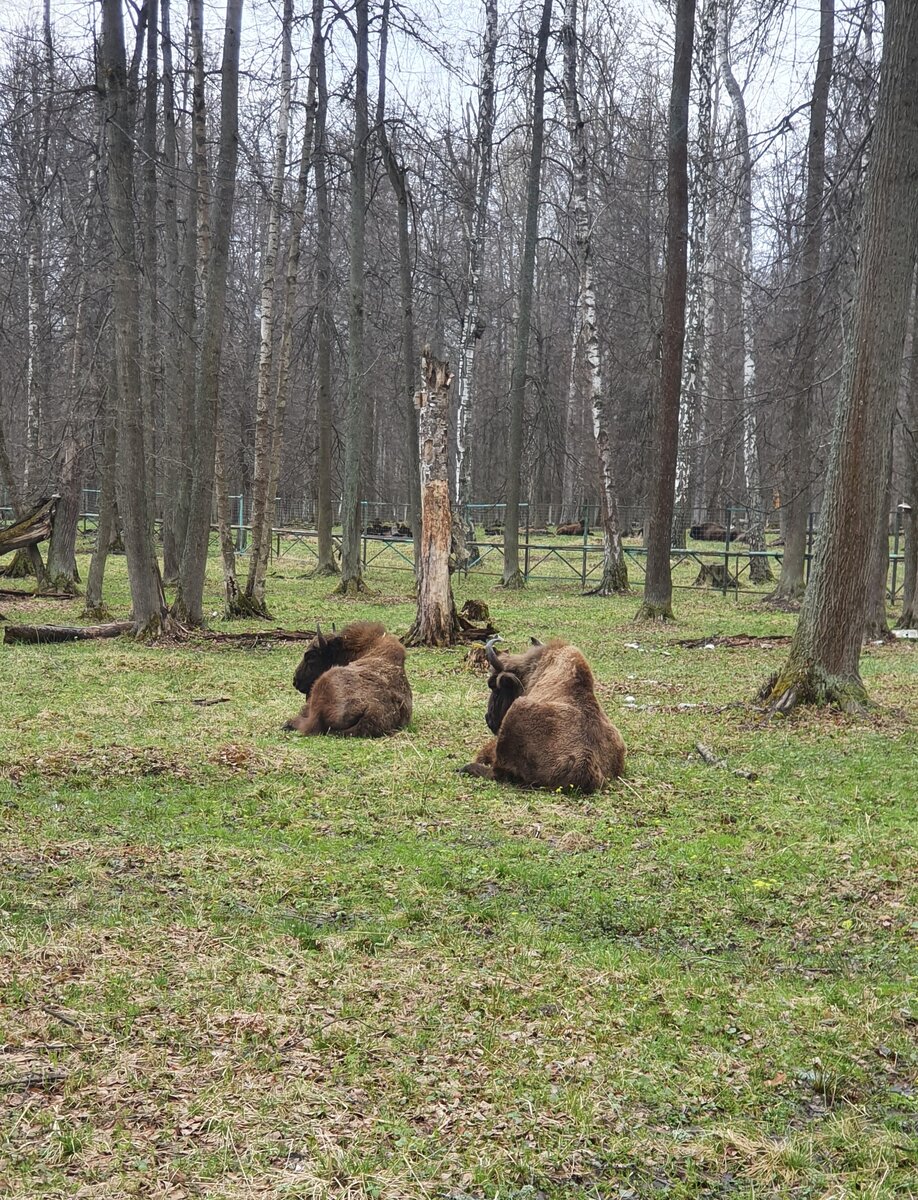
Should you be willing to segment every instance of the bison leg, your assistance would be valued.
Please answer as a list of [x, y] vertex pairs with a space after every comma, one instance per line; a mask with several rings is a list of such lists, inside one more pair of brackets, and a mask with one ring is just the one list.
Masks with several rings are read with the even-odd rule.
[[304, 736], [308, 736], [320, 734], [324, 732], [320, 722], [315, 717], [311, 716], [304, 712], [288, 720], [282, 728], [285, 731], [292, 731]]
[[482, 747], [474, 761], [460, 768], [457, 773], [470, 775], [483, 778], [494, 779], [494, 765], [496, 756], [497, 738], [492, 738]]

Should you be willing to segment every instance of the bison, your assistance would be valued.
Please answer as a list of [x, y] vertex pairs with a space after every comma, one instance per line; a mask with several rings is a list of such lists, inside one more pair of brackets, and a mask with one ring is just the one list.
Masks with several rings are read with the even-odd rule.
[[584, 532], [584, 523], [582, 520], [578, 523], [565, 524], [556, 526], [555, 534], [559, 536], [581, 536]]
[[352, 737], [377, 737], [395, 732], [408, 724], [412, 713], [412, 694], [405, 670], [406, 650], [379, 622], [359, 621], [328, 637], [318, 629], [294, 675], [294, 687], [308, 698], [299, 714], [286, 722], [284, 728], [305, 735], [333, 733]]
[[[702, 541], [725, 542], [727, 538], [727, 530], [725, 526], [712, 522], [705, 522], [690, 526], [690, 535], [693, 540]], [[736, 540], [739, 532], [735, 529], [730, 529], [730, 540]]]
[[524, 654], [497, 654], [492, 640], [485, 649], [491, 672], [488, 682], [491, 693], [485, 721], [496, 736], [484, 745], [473, 762], [460, 769], [465, 774], [549, 789], [572, 788], [592, 793], [623, 772], [625, 753], [623, 738], [601, 708], [595, 693], [593, 673], [581, 651], [560, 639], [543, 644], [533, 639], [533, 645]]

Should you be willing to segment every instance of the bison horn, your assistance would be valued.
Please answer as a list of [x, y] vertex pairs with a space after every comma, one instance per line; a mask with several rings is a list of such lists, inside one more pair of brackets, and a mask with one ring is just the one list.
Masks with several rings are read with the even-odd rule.
[[320, 624], [321, 623], [317, 622], [316, 631], [316, 640], [320, 646], [324, 646], [326, 640], [321, 631]]
[[497, 671], [503, 670], [502, 665], [494, 648], [494, 643], [503, 639], [498, 634], [486, 641], [485, 652], [488, 663]]
[[535, 637], [533, 635], [530, 639], [531, 646], [542, 646], [545, 644]]

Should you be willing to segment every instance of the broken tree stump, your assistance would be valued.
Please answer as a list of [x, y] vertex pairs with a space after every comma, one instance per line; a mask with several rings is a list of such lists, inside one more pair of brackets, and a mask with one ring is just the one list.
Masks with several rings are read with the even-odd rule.
[[693, 583], [693, 587], [711, 587], [719, 589], [735, 589], [739, 587], [738, 579], [730, 573], [724, 563], [702, 563], [698, 575]]

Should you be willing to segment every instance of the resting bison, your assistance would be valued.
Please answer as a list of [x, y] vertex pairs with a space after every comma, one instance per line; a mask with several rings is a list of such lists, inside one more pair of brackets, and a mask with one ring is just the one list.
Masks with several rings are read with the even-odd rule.
[[[725, 542], [727, 538], [727, 531], [725, 526], [712, 522], [699, 523], [690, 527], [690, 535], [693, 540]], [[730, 529], [730, 540], [736, 540], [738, 535], [736, 529]]]
[[319, 631], [308, 647], [294, 675], [294, 687], [308, 698], [299, 715], [286, 722], [284, 727], [304, 735], [334, 733], [346, 736], [375, 737], [395, 732], [408, 724], [412, 711], [412, 695], [404, 667], [406, 652], [401, 643], [378, 622], [361, 621], [350, 624], [339, 633], [326, 637]]
[[387, 536], [391, 535], [393, 531], [391, 525], [384, 524], [377, 518], [365, 527], [364, 534], [371, 536]]
[[533, 639], [534, 645], [522, 655], [498, 654], [490, 641], [485, 651], [492, 671], [487, 684], [492, 691], [485, 720], [496, 737], [484, 744], [475, 761], [462, 768], [462, 773], [532, 786], [554, 789], [573, 788], [592, 793], [623, 772], [625, 749], [622, 737], [604, 713], [596, 698], [592, 671], [580, 650], [558, 639], [544, 645]]
[[571, 536], [581, 536], [584, 532], [584, 524], [582, 520], [578, 523], [574, 523], [556, 526], [556, 535]]

